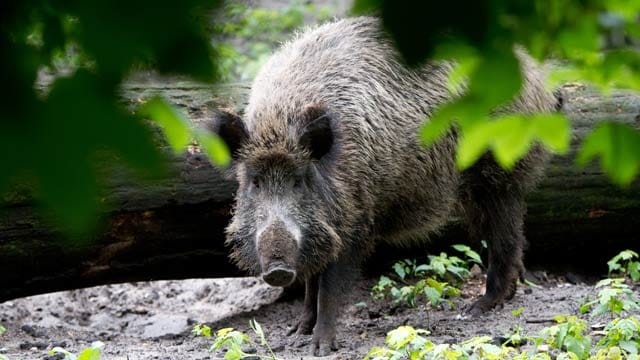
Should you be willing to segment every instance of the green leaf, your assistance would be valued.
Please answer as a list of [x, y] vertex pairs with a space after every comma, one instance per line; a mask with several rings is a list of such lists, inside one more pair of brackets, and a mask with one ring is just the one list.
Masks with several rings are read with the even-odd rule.
[[[455, 58], [456, 62], [449, 74], [447, 81], [447, 88], [452, 95], [455, 95], [463, 93], [466, 83], [471, 75], [475, 72], [479, 64], [480, 60], [476, 54], [471, 54], [467, 56], [454, 56], [457, 54], [451, 54], [451, 58]], [[463, 52], [465, 49], [459, 49], [458, 52]]]
[[466, 245], [457, 244], [452, 246], [454, 249], [463, 253], [474, 262], [478, 264], [482, 264], [481, 258], [480, 255], [468, 246]]
[[393, 330], [388, 333], [386, 338], [386, 342], [391, 348], [395, 350], [403, 348], [405, 345], [414, 340], [417, 335], [416, 331], [413, 327], [409, 326], [401, 326]]
[[215, 134], [201, 131], [196, 133], [196, 138], [202, 147], [209, 158], [213, 163], [224, 167], [229, 165], [231, 160], [231, 155], [229, 150], [227, 146], [221, 138]]
[[590, 338], [586, 337], [582, 339], [578, 339], [572, 336], [567, 336], [565, 343], [567, 350], [574, 353], [581, 359], [587, 358], [591, 346], [591, 342]]
[[158, 97], [154, 97], [145, 104], [142, 111], [161, 126], [167, 138], [169, 144], [176, 153], [182, 152], [190, 142], [191, 138], [191, 131], [186, 120], [172, 107], [164, 100]]
[[516, 309], [511, 312], [513, 316], [518, 316], [523, 312], [524, 308], [525, 307], [520, 307]]
[[238, 345], [234, 345], [233, 346], [229, 346], [225, 353], [224, 358], [224, 359], [229, 360], [239, 360], [243, 358], [244, 354]]
[[192, 333], [195, 336], [211, 337], [212, 333], [211, 334], [211, 329], [210, 327], [206, 325], [197, 324], [193, 326]]
[[101, 342], [96, 342], [92, 344], [91, 348], [84, 349], [79, 355], [78, 354], [77, 360], [100, 360], [101, 354], [101, 350], [104, 346], [105, 345]]
[[73, 354], [66, 350], [60, 347], [55, 347], [49, 351], [49, 354], [52, 355], [59, 353], [61, 353], [65, 355], [65, 360], [77, 360], [77, 357]]
[[627, 270], [629, 275], [634, 282], [637, 282], [640, 278], [640, 262], [634, 262], [630, 263]]
[[453, 113], [448, 110], [447, 106], [444, 106], [432, 117], [423, 124], [420, 131], [420, 136], [423, 146], [430, 146], [443, 136], [449, 129], [453, 123]]
[[396, 262], [393, 266], [393, 268], [397, 275], [402, 279], [404, 279], [406, 275], [405, 269], [403, 264], [400, 262]]
[[618, 261], [611, 260], [607, 262], [607, 264], [609, 269], [609, 273], [611, 273], [617, 270], [621, 269], [621, 265], [616, 262]]
[[584, 141], [578, 155], [577, 160], [578, 165], [583, 167], [594, 158], [599, 157], [601, 166], [612, 181], [621, 186], [628, 186], [640, 170], [640, 133], [624, 124], [609, 122], [599, 125]]
[[604, 314], [609, 310], [606, 304], [602, 304], [600, 302], [592, 312], [592, 316], [596, 317]]
[[431, 306], [437, 306], [440, 302], [442, 298], [442, 294], [436, 289], [432, 287], [429, 286], [425, 287], [424, 292], [431, 304]]
[[588, 312], [595, 303], [596, 302], [588, 302], [580, 306], [579, 310], [580, 314], [584, 314]]
[[524, 156], [535, 141], [539, 141], [552, 151], [562, 153], [568, 151], [570, 129], [568, 120], [564, 116], [557, 114], [540, 114], [532, 116], [528, 116], [517, 114], [509, 114], [494, 119], [478, 123], [473, 126], [464, 128], [457, 154], [457, 164], [460, 169], [466, 169], [476, 162], [486, 150], [492, 149], [496, 159], [501, 166], [507, 169], [513, 168], [518, 160]]
[[[522, 83], [522, 77], [520, 69], [520, 64], [514, 53], [513, 48], [508, 48], [497, 50], [486, 50], [475, 69], [470, 76], [466, 98], [474, 99], [476, 101], [487, 110], [492, 110], [511, 101], [520, 90]], [[462, 123], [467, 120], [461, 119]], [[500, 83], [500, 87], [495, 85]]]
[[637, 354], [638, 352], [638, 342], [637, 341], [623, 340], [619, 343], [620, 348], [630, 354]]
[[565, 340], [567, 336], [569, 328], [569, 323], [564, 323], [558, 326], [558, 331], [556, 335], [555, 347], [557, 348], [561, 348], [564, 343], [565, 345]]

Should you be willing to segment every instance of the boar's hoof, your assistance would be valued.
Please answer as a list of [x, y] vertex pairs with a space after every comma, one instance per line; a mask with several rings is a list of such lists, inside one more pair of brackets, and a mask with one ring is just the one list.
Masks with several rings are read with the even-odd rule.
[[485, 295], [476, 301], [470, 306], [465, 310], [465, 314], [472, 317], [476, 317], [482, 315], [492, 309], [498, 305], [502, 304], [502, 302], [493, 297], [490, 297]]
[[330, 355], [332, 351], [338, 350], [338, 345], [335, 336], [331, 338], [321, 338], [314, 335], [311, 343], [309, 347], [309, 356], [317, 356], [322, 357]]
[[296, 278], [296, 274], [295, 270], [289, 268], [284, 266], [279, 265], [271, 267], [267, 272], [262, 274], [262, 277], [265, 282], [271, 286], [284, 287], [291, 285]]
[[310, 335], [312, 334], [316, 319], [314, 315], [309, 315], [305, 314], [301, 320], [294, 326], [290, 328], [287, 332], [287, 336], [296, 335]]

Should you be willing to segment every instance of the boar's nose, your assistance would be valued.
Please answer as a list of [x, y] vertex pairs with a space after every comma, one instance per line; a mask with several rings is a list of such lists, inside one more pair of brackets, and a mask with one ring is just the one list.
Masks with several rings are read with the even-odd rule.
[[262, 277], [269, 285], [276, 286], [288, 286], [294, 281], [297, 275], [295, 269], [298, 252], [297, 244], [294, 238], [281, 221], [276, 221], [268, 227], [259, 237], [257, 246], [262, 272]]
[[296, 271], [292, 269], [283, 263], [273, 264], [266, 272], [263, 272], [262, 277], [265, 282], [272, 286], [284, 287], [288, 286], [292, 284], [296, 277]]

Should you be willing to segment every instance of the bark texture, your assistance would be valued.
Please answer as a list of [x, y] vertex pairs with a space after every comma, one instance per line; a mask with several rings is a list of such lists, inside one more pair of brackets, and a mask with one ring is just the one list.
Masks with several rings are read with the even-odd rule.
[[[203, 277], [243, 276], [228, 260], [224, 240], [224, 228], [230, 216], [230, 207], [236, 185], [210, 164], [195, 146], [180, 156], [170, 155], [170, 171], [165, 178], [145, 182], [137, 179], [126, 169], [105, 169], [110, 175], [104, 200], [109, 210], [104, 212], [105, 222], [99, 233], [91, 238], [67, 240], [39, 215], [27, 191], [17, 189], [0, 200], [0, 301], [33, 294], [116, 282]], [[637, 228], [640, 224], [640, 180], [625, 189], [613, 186], [594, 163], [581, 170], [574, 165], [577, 144], [601, 121], [610, 120], [625, 123], [640, 129], [640, 95], [629, 92], [616, 92], [607, 98], [583, 87], [566, 86], [562, 89], [566, 111], [573, 123], [572, 149], [568, 155], [555, 157], [548, 168], [546, 179], [529, 198], [525, 232], [530, 245], [526, 253], [527, 265], [560, 266], [576, 266], [588, 271], [605, 271], [606, 259], [625, 248], [639, 249]], [[123, 87], [123, 98], [133, 104], [158, 93], [186, 112], [195, 127], [219, 107], [243, 108], [249, 86], [241, 84], [214, 87], [178, 81], [164, 82], [139, 79]], [[368, 270], [375, 272], [386, 271], [390, 263], [403, 257], [416, 257], [419, 251], [447, 249], [450, 244], [468, 242], [466, 232], [454, 219], [440, 237], [433, 242], [410, 249], [380, 248], [369, 263]], [[159, 140], [159, 146], [169, 154], [169, 149]]]

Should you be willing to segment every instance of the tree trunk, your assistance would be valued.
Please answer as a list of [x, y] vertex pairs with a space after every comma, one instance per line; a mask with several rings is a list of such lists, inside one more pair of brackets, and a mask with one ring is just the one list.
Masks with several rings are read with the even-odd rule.
[[[224, 228], [229, 218], [235, 183], [212, 166], [195, 146], [180, 156], [171, 155], [171, 174], [165, 178], [146, 183], [132, 179], [130, 173], [122, 169], [108, 169], [111, 176], [105, 195], [109, 207], [102, 230], [93, 238], [66, 240], [36, 212], [30, 197], [17, 190], [7, 195], [0, 205], [0, 301], [33, 294], [116, 282], [203, 277], [222, 277], [243, 275], [228, 261], [224, 240]], [[573, 121], [573, 144], [571, 154], [556, 157], [549, 166], [546, 179], [529, 198], [526, 231], [530, 244], [527, 254], [528, 265], [573, 265], [588, 269], [602, 270], [607, 258], [625, 248], [638, 248], [637, 234], [640, 216], [640, 182], [636, 181], [626, 189], [620, 189], [609, 183], [596, 164], [578, 170], [574, 164], [576, 146], [601, 120], [613, 120], [640, 127], [640, 96], [627, 92], [618, 92], [607, 98], [580, 87], [564, 87], [565, 110]], [[138, 81], [124, 86], [123, 97], [132, 103], [156, 94], [162, 95], [185, 112], [196, 126], [219, 106], [243, 108], [248, 89], [246, 85], [236, 85], [212, 87], [184, 82], [159, 83], [151, 80]], [[435, 251], [448, 248], [450, 244], [468, 242], [464, 229], [453, 220], [441, 237], [417, 249]], [[401, 250], [384, 248], [378, 251], [368, 265], [374, 272], [387, 271], [389, 263], [402, 257], [416, 257], [416, 248]]]

